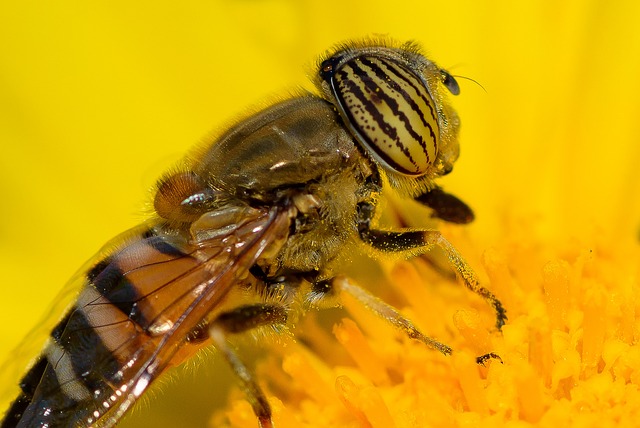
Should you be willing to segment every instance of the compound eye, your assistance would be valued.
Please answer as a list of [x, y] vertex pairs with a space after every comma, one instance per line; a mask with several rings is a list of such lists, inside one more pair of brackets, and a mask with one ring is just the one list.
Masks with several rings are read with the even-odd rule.
[[460, 94], [460, 88], [458, 83], [454, 77], [445, 70], [440, 70], [442, 82], [452, 95], [456, 96]]
[[348, 60], [333, 70], [330, 81], [331, 86], [347, 125], [358, 141], [389, 169], [408, 176], [419, 176], [425, 174], [436, 159], [440, 135], [436, 105], [425, 83], [414, 71], [392, 59], [381, 57], [364, 55]]

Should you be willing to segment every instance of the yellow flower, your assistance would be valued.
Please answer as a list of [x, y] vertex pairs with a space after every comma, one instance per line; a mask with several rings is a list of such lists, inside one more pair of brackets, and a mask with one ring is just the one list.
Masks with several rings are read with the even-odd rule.
[[[274, 422], [277, 427], [342, 426], [346, 427], [505, 426], [636, 426], [640, 402], [640, 348], [638, 344], [637, 298], [639, 249], [620, 247], [610, 241], [542, 242], [531, 237], [530, 230], [509, 228], [511, 235], [493, 249], [486, 250], [482, 262], [493, 289], [509, 310], [510, 319], [501, 334], [491, 334], [492, 315], [478, 298], [468, 298], [422, 261], [397, 263], [390, 268], [388, 281], [395, 289], [389, 294], [418, 326], [454, 347], [454, 354], [447, 358], [407, 338], [350, 301], [345, 302], [351, 318], [344, 318], [332, 328], [336, 345], [318, 328], [303, 336], [303, 343], [289, 343], [281, 355], [261, 364], [259, 372], [266, 385], [278, 392], [270, 399], [275, 410]], [[215, 416], [212, 427], [228, 420], [233, 427], [255, 427], [255, 419], [247, 402], [239, 396], [225, 413]], [[489, 360], [485, 367], [476, 365], [475, 357], [495, 351], [503, 361]]]
[[[445, 232], [505, 304], [510, 318], [501, 335], [491, 332], [490, 311], [480, 302], [421, 262], [384, 264], [384, 287], [364, 275], [355, 279], [401, 309], [426, 332], [459, 350], [449, 359], [400, 337], [382, 324], [373, 330], [366, 314], [347, 303], [349, 320], [338, 320], [333, 336], [324, 336], [308, 322], [300, 330], [310, 345], [268, 346], [277, 355], [260, 366], [280, 426], [323, 426], [325, 420], [346, 426], [421, 426], [558, 425], [585, 426], [633, 422], [638, 408], [637, 287], [640, 180], [636, 165], [640, 159], [640, 32], [636, 30], [640, 9], [636, 2], [515, 2], [305, 1], [208, 1], [183, 4], [172, 2], [45, 3], [7, 2], [0, 7], [1, 118], [0, 189], [4, 202], [0, 217], [0, 252], [3, 282], [0, 304], [0, 360], [33, 328], [69, 276], [108, 239], [139, 221], [155, 178], [212, 128], [223, 126], [246, 107], [305, 83], [304, 66], [334, 43], [373, 34], [419, 41], [432, 58], [454, 74], [472, 77], [487, 90], [461, 79], [462, 94], [453, 100], [462, 120], [461, 159], [441, 184], [474, 207], [478, 221], [467, 227], [444, 227]], [[214, 368], [201, 368], [197, 376], [183, 372], [148, 409], [137, 410], [122, 426], [202, 426], [226, 393], [228, 372], [222, 359], [214, 359]], [[216, 419], [257, 426], [240, 394]], [[495, 350], [505, 362], [475, 367], [473, 356]], [[364, 349], [373, 357], [359, 362]]]

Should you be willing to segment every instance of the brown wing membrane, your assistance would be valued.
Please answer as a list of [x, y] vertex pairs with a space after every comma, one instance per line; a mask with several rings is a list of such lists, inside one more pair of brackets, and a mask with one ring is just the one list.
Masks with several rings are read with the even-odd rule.
[[22, 394], [14, 403], [2, 425], [23, 427], [38, 426], [89, 426], [112, 427], [146, 389], [171, 363], [177, 352], [184, 345], [186, 336], [223, 300], [229, 291], [267, 249], [283, 241], [289, 230], [289, 214], [281, 209], [273, 209], [255, 210], [239, 225], [232, 225], [223, 232], [211, 233], [213, 237], [194, 243], [180, 236], [147, 231], [95, 265], [87, 274], [87, 284], [69, 313], [53, 330], [45, 351], [21, 382]]
[[53, 329], [77, 299], [80, 292], [87, 283], [86, 273], [97, 263], [113, 253], [115, 249], [122, 247], [131, 240], [142, 235], [153, 226], [152, 221], [137, 226], [121, 234], [110, 241], [95, 255], [80, 268], [63, 288], [55, 297], [46, 314], [35, 322], [35, 327], [9, 355], [0, 367], [0, 411], [5, 409], [5, 405], [15, 398], [19, 390], [18, 384], [26, 369], [37, 355], [41, 353], [50, 334]]

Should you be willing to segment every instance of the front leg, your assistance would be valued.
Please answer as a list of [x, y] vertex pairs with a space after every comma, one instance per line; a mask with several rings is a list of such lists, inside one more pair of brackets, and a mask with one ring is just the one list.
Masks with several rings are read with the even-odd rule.
[[454, 195], [447, 193], [439, 187], [435, 187], [428, 191], [415, 197], [414, 200], [427, 206], [433, 210], [432, 217], [438, 218], [447, 222], [458, 224], [466, 224], [472, 222], [475, 217], [471, 208], [465, 203]]
[[424, 253], [434, 246], [440, 247], [446, 254], [449, 261], [468, 289], [485, 299], [493, 308], [496, 314], [496, 326], [499, 331], [507, 319], [506, 312], [499, 300], [491, 292], [481, 285], [474, 271], [463, 258], [457, 250], [439, 231], [423, 229], [413, 230], [387, 231], [371, 228], [371, 222], [375, 208], [370, 204], [365, 202], [358, 206], [357, 224], [360, 237], [362, 241], [381, 251], [390, 252], [397, 252]]

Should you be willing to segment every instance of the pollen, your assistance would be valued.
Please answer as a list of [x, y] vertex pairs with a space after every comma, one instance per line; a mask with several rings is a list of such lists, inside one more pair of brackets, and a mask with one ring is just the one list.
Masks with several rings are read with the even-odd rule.
[[[269, 397], [274, 413], [274, 424], [279, 427], [310, 427], [333, 426], [347, 427], [502, 426], [590, 426], [597, 421], [600, 426], [636, 426], [640, 407], [640, 360], [638, 302], [640, 250], [637, 245], [622, 247], [616, 239], [573, 240], [569, 242], [541, 242], [536, 238], [513, 234], [478, 257], [479, 271], [507, 309], [509, 319], [500, 333], [494, 329], [492, 315], [484, 303], [420, 259], [389, 264], [385, 281], [388, 291], [384, 298], [401, 309], [423, 332], [450, 345], [455, 350], [449, 358], [409, 339], [349, 300], [343, 302], [346, 315], [325, 332], [315, 326], [300, 341], [288, 344], [285, 351], [274, 349], [280, 355], [262, 363], [258, 370], [267, 390], [275, 392]], [[256, 421], [249, 405], [239, 396], [226, 411], [213, 417], [216, 422], [224, 420], [234, 427], [255, 427]], [[502, 361], [490, 359], [480, 366], [475, 357], [494, 351]]]

